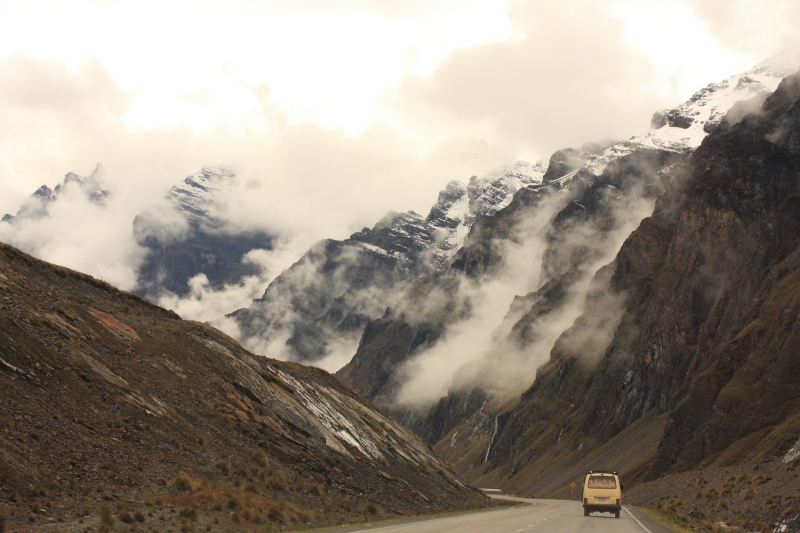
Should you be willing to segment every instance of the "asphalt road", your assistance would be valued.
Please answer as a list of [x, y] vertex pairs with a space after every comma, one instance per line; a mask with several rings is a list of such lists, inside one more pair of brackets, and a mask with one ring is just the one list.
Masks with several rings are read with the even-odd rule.
[[665, 533], [671, 530], [650, 522], [638, 512], [629, 510], [624, 505], [620, 518], [616, 519], [612, 514], [602, 513], [594, 513], [584, 518], [581, 503], [577, 501], [555, 500], [540, 500], [516, 499], [527, 504], [525, 505], [483, 512], [471, 513], [386, 526], [378, 524], [365, 525], [361, 528], [348, 528], [344, 531], [352, 533], [362, 532], [377, 533], [529, 533], [537, 532], [558, 533]]

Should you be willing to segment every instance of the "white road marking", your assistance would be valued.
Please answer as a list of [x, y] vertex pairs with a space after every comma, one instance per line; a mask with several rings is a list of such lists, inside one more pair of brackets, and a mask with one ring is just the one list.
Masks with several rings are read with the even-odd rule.
[[649, 529], [642, 524], [628, 509], [623, 506], [623, 508], [637, 523], [642, 529], [648, 533], [652, 533]]

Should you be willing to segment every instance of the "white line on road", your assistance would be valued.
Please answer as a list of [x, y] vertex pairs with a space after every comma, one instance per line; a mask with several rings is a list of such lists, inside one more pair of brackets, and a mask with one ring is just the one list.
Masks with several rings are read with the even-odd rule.
[[642, 524], [627, 508], [623, 507], [623, 508], [637, 523], [642, 529], [648, 533], [652, 533], [649, 529]]

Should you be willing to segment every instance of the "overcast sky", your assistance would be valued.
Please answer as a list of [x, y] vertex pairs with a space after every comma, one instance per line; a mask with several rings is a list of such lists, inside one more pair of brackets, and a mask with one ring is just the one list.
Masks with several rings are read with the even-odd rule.
[[243, 223], [282, 229], [298, 227], [313, 236], [344, 237], [349, 231], [372, 224], [389, 209], [426, 211], [449, 179], [467, 180], [513, 158], [535, 161], [560, 148], [606, 138], [623, 138], [646, 131], [653, 110], [682, 102], [700, 87], [746, 69], [795, 42], [800, 15], [797, 1], [705, 0], [644, 1], [638, 0], [408, 0], [401, 2], [370, 0], [229, 0], [225, 2], [166, 0], [0, 0], [0, 213], [15, 213], [21, 201], [43, 183], [54, 187], [69, 170], [87, 176], [99, 162], [105, 166], [107, 181], [132, 215], [179, 180], [206, 165], [224, 165], [238, 171], [252, 190], [239, 211]]

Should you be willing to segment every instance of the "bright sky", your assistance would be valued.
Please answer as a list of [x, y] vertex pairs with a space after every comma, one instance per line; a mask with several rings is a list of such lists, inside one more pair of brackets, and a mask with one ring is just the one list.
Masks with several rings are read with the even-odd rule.
[[207, 164], [231, 166], [250, 185], [238, 214], [241, 223], [284, 230], [296, 226], [314, 236], [342, 237], [364, 225], [371, 225], [389, 209], [427, 211], [447, 181], [484, 173], [512, 158], [539, 160], [556, 149], [606, 138], [624, 138], [646, 130], [654, 110], [679, 104], [700, 87], [746, 69], [795, 42], [800, 15], [797, 1], [705, 0], [408, 0], [401, 2], [370, 0], [0, 0], [0, 213], [15, 213], [24, 199], [43, 183], [53, 187], [70, 171], [87, 176], [99, 161], [117, 198], [124, 198], [115, 227], [128, 228], [130, 219], [173, 184]]

